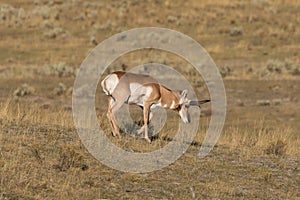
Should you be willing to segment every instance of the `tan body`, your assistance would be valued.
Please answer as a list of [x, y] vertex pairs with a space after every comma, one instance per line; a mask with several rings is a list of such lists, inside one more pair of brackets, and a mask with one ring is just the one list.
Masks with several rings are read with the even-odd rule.
[[[145, 139], [149, 142], [151, 142], [148, 136], [148, 124], [152, 117], [151, 110], [157, 106], [175, 110], [178, 112], [182, 119], [186, 123], [190, 122], [189, 114], [187, 109], [191, 102], [191, 101], [187, 99], [187, 91], [185, 90], [181, 92], [177, 91], [173, 91], [160, 84], [154, 79], [147, 75], [136, 74], [118, 71], [112, 73], [105, 77], [101, 83], [102, 88], [106, 95], [108, 95], [108, 109], [107, 116], [110, 122], [112, 130], [113, 136], [119, 136], [119, 128], [117, 125], [114, 114], [124, 103], [135, 104], [143, 108], [144, 124], [140, 130], [137, 130], [139, 134], [145, 131]], [[201, 102], [204, 103], [210, 100], [205, 100]], [[193, 105], [200, 105], [194, 102]]]

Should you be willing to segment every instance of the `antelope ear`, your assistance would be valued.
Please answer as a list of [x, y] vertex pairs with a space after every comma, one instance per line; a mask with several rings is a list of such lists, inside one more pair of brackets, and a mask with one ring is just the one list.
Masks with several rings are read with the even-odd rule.
[[186, 98], [187, 96], [188, 90], [186, 89], [181, 92], [181, 97]]
[[185, 90], [182, 91], [180, 95], [181, 96], [180, 99], [179, 104], [182, 104], [187, 97], [187, 92], [189, 91], [185, 89]]

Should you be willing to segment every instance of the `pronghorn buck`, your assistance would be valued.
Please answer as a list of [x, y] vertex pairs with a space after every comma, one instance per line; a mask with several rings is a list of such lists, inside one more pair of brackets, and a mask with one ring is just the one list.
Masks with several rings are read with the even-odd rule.
[[150, 144], [151, 142], [148, 136], [148, 126], [149, 122], [153, 116], [151, 112], [152, 109], [158, 106], [174, 110], [179, 114], [181, 118], [184, 123], [190, 123], [190, 116], [188, 110], [188, 106], [199, 106], [204, 103], [208, 102], [211, 100], [192, 101], [187, 98], [187, 90], [179, 91], [173, 91], [162, 85], [158, 83], [155, 79], [150, 76], [140, 74], [128, 73], [121, 71], [117, 71], [108, 75], [102, 80], [101, 85], [104, 92], [108, 97], [108, 107], [107, 116], [109, 120], [112, 130], [113, 136], [119, 136], [119, 128], [117, 125], [114, 114], [124, 103], [137, 105], [143, 108], [144, 124], [138, 131], [138, 134], [145, 133], [145, 138]]

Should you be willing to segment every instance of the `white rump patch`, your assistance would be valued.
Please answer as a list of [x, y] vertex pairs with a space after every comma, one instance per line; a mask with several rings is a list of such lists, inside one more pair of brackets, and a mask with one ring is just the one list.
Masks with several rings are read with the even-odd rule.
[[106, 77], [101, 83], [102, 88], [106, 95], [111, 95], [119, 82], [118, 76], [115, 74], [111, 74], [107, 76]]

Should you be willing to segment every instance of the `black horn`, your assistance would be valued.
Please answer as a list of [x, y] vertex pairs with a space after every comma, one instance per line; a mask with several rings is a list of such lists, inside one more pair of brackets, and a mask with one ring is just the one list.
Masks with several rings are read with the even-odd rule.
[[199, 106], [200, 108], [200, 105], [211, 101], [207, 99], [206, 100], [194, 101], [190, 101], [189, 105], [192, 106]]

